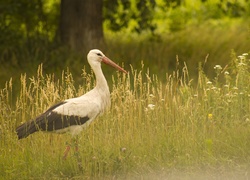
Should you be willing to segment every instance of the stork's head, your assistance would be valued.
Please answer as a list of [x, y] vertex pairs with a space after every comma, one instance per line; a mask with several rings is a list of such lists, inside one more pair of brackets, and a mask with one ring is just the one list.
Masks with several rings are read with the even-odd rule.
[[102, 62], [115, 68], [122, 72], [127, 73], [125, 70], [111, 60], [103, 54], [100, 50], [96, 49], [91, 49], [93, 50], [90, 50], [87, 56], [88, 61], [89, 63], [92, 67], [98, 64], [100, 65], [101, 61]]

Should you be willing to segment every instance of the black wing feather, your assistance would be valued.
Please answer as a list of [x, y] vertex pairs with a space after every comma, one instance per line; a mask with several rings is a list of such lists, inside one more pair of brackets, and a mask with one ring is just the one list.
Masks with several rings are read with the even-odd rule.
[[61, 129], [74, 125], [81, 125], [85, 123], [89, 120], [88, 116], [83, 117], [62, 115], [52, 111], [54, 110], [54, 109], [68, 102], [64, 101], [56, 104], [52, 106], [45, 112], [33, 120], [27, 122], [18, 127], [17, 127], [16, 131], [18, 136], [18, 140], [26, 137], [35, 132], [40, 130], [43, 131], [52, 131]]

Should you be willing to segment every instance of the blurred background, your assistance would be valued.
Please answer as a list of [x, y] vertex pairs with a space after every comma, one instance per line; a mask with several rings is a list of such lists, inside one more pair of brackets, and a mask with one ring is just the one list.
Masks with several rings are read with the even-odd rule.
[[[45, 73], [53, 73], [56, 77], [60, 77], [63, 70], [68, 68], [73, 74], [76, 83], [81, 83], [82, 68], [90, 69], [85, 58], [91, 48], [98, 48], [113, 60], [129, 70], [131, 65], [134, 69], [149, 69], [151, 74], [156, 74], [164, 80], [167, 74], [177, 69], [182, 69], [186, 63], [191, 78], [196, 80], [199, 63], [208, 76], [214, 77], [214, 66], [220, 65], [225, 69], [234, 57], [249, 52], [250, 46], [249, 36], [250, 32], [250, 0], [115, 0], [32, 0], [0, 0], [0, 7], [0, 79], [0, 88], [4, 87], [6, 81], [12, 78], [12, 82], [19, 81], [20, 74], [26, 73], [28, 77], [36, 74], [37, 68], [42, 63]], [[106, 73], [113, 70], [105, 68]]]

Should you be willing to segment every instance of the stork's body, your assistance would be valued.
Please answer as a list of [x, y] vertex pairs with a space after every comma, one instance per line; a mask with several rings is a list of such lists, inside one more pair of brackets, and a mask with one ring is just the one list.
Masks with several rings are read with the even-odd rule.
[[110, 106], [110, 94], [108, 85], [106, 80], [102, 72], [101, 67], [101, 62], [108, 64], [116, 68], [121, 71], [126, 73], [126, 71], [117, 65], [112, 61], [105, 56], [101, 51], [94, 49], [89, 52], [87, 58], [90, 65], [93, 70], [96, 77], [96, 84], [95, 88], [85, 94], [81, 96], [76, 98], [68, 99], [51, 107], [46, 111], [42, 114], [33, 120], [27, 122], [23, 124], [16, 129], [19, 140], [20, 139], [24, 138], [33, 133], [40, 130], [43, 131], [50, 131], [58, 133], [61, 133], [69, 131], [74, 135], [79, 133], [83, 128], [87, 126], [100, 114], [104, 112], [104, 110]]

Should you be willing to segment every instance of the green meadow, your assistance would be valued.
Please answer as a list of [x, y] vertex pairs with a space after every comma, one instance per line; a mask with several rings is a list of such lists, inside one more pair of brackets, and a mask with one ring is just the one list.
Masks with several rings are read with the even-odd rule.
[[[38, 66], [36, 75], [32, 76], [21, 74], [19, 82], [13, 83], [12, 79], [7, 82], [0, 92], [0, 179], [121, 179], [167, 179], [181, 174], [185, 177], [200, 172], [204, 173], [209, 179], [217, 176], [234, 178], [234, 172], [243, 179], [249, 178], [250, 146], [250, 62], [248, 53], [238, 56], [232, 55], [230, 63], [225, 67], [218, 64], [212, 67], [214, 76], [210, 79], [204, 71], [204, 63], [200, 63], [197, 67], [198, 71], [196, 81], [191, 77], [188, 66], [184, 63], [180, 67], [160, 78], [155, 74], [151, 73], [150, 68], [146, 68], [142, 60], [140, 68], [127, 67], [128, 75], [117, 72], [108, 77], [112, 101], [112, 108], [103, 115], [97, 118], [79, 137], [79, 157], [74, 152], [73, 146], [66, 161], [62, 158], [66, 144], [72, 140], [70, 134], [55, 134], [38, 132], [22, 140], [18, 140], [14, 129], [22, 123], [38, 115], [55, 103], [64, 99], [82, 95], [94, 87], [94, 74], [83, 69], [77, 84], [70, 70], [63, 71], [60, 76], [43, 72], [43, 65]], [[19, 84], [15, 94], [12, 89]], [[103, 70], [108, 68], [103, 65]]]

